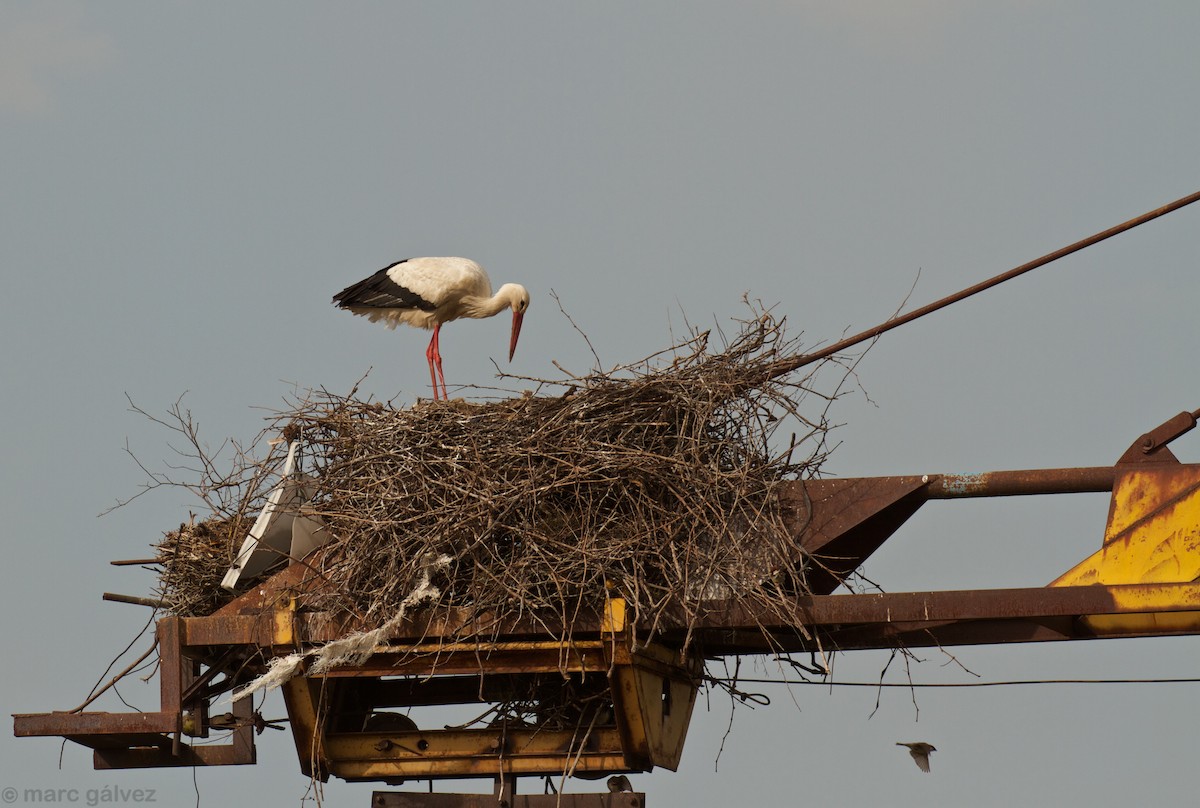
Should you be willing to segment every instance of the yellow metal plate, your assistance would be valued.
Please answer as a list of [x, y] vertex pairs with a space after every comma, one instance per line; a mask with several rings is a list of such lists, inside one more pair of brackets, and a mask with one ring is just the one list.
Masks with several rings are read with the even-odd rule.
[[1147, 583], [1190, 582], [1200, 577], [1200, 468], [1182, 466], [1174, 466], [1160, 469], [1136, 470], [1122, 475], [1115, 484], [1104, 547], [1050, 584], [1056, 586]]

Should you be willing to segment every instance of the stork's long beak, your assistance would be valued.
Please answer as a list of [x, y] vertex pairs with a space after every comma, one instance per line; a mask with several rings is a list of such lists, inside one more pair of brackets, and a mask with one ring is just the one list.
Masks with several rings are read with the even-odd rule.
[[511, 362], [515, 352], [524, 315], [524, 312], [513, 311], [512, 327], [510, 345], [509, 361]]

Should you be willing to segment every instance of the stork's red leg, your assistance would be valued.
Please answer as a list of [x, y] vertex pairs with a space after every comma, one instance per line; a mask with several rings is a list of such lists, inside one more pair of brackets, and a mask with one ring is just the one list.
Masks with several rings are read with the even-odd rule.
[[448, 401], [449, 398], [444, 377], [444, 373], [442, 369], [442, 364], [440, 354], [435, 360], [442, 389], [442, 399]]
[[430, 371], [433, 391], [433, 399], [438, 401], [438, 385], [437, 372], [434, 367], [440, 367], [440, 356], [438, 352], [438, 336], [440, 324], [435, 324], [432, 337], [426, 352], [428, 362]]
[[440, 354], [440, 345], [435, 330], [435, 346], [434, 350], [435, 354], [435, 362], [439, 379], [441, 383], [442, 391], [442, 399], [448, 401], [449, 398], [442, 365], [442, 358]]
[[434, 326], [432, 339], [426, 353], [430, 364], [430, 369], [434, 392], [434, 399], [438, 400], [438, 382], [440, 377], [443, 401], [449, 399], [443, 372], [439, 346], [440, 323]]

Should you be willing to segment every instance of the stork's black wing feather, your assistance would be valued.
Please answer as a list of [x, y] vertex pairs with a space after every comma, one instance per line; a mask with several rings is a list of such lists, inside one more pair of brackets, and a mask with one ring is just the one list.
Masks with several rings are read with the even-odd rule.
[[382, 269], [371, 276], [346, 288], [332, 298], [332, 302], [342, 308], [403, 308], [433, 311], [437, 306], [406, 287], [395, 282], [388, 274], [391, 269], [405, 262], [400, 261]]

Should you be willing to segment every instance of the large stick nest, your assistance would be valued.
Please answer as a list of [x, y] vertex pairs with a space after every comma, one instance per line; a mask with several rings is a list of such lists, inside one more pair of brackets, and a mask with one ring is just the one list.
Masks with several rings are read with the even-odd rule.
[[[372, 626], [394, 617], [437, 559], [444, 560], [431, 581], [438, 594], [421, 608], [473, 608], [497, 617], [550, 616], [565, 626], [613, 594], [627, 599], [639, 629], [688, 628], [703, 600], [725, 598], [770, 607], [803, 590], [803, 556], [798, 539], [785, 528], [774, 493], [781, 481], [815, 475], [828, 452], [826, 412], [849, 372], [840, 368], [833, 393], [816, 393], [813, 380], [827, 361], [777, 377], [780, 360], [798, 356], [798, 342], [786, 340], [782, 323], [758, 308], [723, 348], [713, 351], [706, 331], [633, 365], [557, 381], [531, 379], [538, 391], [500, 400], [427, 402], [403, 408], [321, 392], [307, 394], [269, 428], [301, 442], [304, 469], [316, 482], [309, 508], [324, 518], [333, 533], [319, 572], [336, 585], [335, 602], [320, 605], [348, 610]], [[262, 470], [278, 466], [277, 449], [263, 461], [244, 461], [232, 476], [205, 481], [201, 493], [223, 492], [210, 520], [169, 534], [160, 546], [161, 594], [175, 613], [208, 614], [222, 601], [215, 585], [230, 562], [271, 479]], [[790, 437], [776, 435], [786, 423]]]

